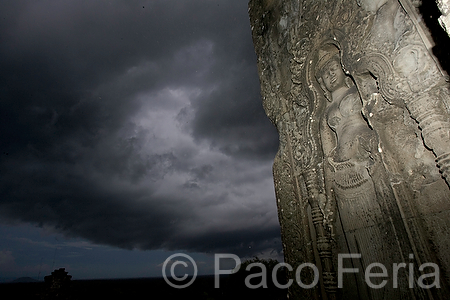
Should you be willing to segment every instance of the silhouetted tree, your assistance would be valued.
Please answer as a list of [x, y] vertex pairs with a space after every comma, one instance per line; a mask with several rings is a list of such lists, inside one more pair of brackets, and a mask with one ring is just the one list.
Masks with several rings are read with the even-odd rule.
[[45, 291], [42, 296], [42, 299], [70, 299], [71, 293], [71, 280], [72, 276], [68, 275], [68, 272], [65, 271], [65, 268], [61, 268], [54, 271], [48, 276], [44, 276], [45, 286]]

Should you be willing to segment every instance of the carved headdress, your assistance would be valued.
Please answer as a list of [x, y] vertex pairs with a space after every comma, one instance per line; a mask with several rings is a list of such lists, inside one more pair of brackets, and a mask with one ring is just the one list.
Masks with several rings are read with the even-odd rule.
[[335, 45], [331, 44], [326, 44], [321, 48], [319, 49], [317, 57], [317, 61], [315, 69], [315, 73], [316, 77], [320, 77], [321, 73], [321, 72], [323, 68], [329, 60], [336, 57], [339, 62], [339, 50]]

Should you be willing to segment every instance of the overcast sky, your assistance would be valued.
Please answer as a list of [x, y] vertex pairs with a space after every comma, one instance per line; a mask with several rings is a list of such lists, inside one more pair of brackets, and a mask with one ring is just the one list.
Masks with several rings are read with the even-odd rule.
[[161, 264], [169, 254], [176, 252], [189, 253], [207, 261], [215, 253], [233, 253], [243, 257], [271, 255], [280, 257], [281, 245], [271, 168], [278, 145], [278, 135], [262, 109], [256, 63], [247, 9], [247, 0], [129, 0], [125, 1], [75, 0], [16, 0], [2, 2], [0, 12], [0, 248], [0, 277], [48, 275], [52, 268], [63, 267], [76, 278], [156, 276], [148, 270]]

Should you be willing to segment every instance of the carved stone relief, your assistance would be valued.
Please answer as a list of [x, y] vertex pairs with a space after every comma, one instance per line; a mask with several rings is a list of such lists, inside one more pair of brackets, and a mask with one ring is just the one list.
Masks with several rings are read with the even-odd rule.
[[437, 0], [438, 6], [443, 16], [439, 17], [439, 21], [441, 25], [446, 31], [449, 35], [450, 33], [450, 1], [448, 0]]
[[[274, 179], [285, 261], [294, 267], [306, 262], [315, 263], [321, 270], [320, 284], [310, 289], [302, 289], [294, 283], [289, 290], [290, 299], [446, 299], [450, 282], [450, 101], [447, 76], [432, 54], [430, 35], [420, 22], [417, 9], [421, 1], [393, 0], [286, 0], [282, 1], [250, 0], [249, 7], [253, 37], [257, 55], [264, 108], [280, 134], [280, 147], [274, 162]], [[376, 289], [367, 284], [364, 272], [373, 262], [385, 265], [389, 278], [372, 278], [371, 283], [380, 287]], [[358, 274], [345, 274], [339, 287], [339, 254], [360, 253], [359, 257], [346, 259], [342, 267], [360, 269]], [[429, 274], [419, 267], [428, 262], [439, 266], [439, 274], [427, 281], [431, 288], [423, 288], [417, 285]], [[304, 269], [301, 282], [311, 282], [314, 275], [312, 271]], [[393, 267], [402, 263], [412, 265], [411, 269]]]

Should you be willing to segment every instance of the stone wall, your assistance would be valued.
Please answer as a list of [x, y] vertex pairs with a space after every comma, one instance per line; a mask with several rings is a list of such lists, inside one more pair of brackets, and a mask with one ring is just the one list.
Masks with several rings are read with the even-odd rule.
[[[320, 271], [320, 282], [307, 290], [294, 283], [289, 290], [290, 299], [446, 299], [450, 275], [450, 97], [447, 74], [433, 54], [434, 41], [420, 14], [420, 1], [391, 0], [250, 0], [249, 10], [265, 111], [280, 134], [280, 147], [274, 161], [273, 171], [285, 261], [294, 267], [290, 275], [295, 280], [295, 268], [306, 262], [314, 264]], [[383, 264], [388, 275], [366, 281], [365, 272], [380, 273], [383, 269], [373, 267], [373, 263]], [[300, 278], [303, 283], [313, 283], [314, 269], [303, 268]], [[344, 268], [359, 268], [359, 273], [338, 274]], [[340, 257], [352, 253], [356, 256], [342, 260], [343, 265], [339, 266]]]

